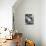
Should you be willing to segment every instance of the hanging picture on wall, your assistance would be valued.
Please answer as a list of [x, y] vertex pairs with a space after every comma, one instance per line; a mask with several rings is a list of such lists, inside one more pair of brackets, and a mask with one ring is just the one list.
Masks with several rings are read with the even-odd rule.
[[34, 24], [34, 18], [32, 14], [25, 14], [25, 22], [26, 24], [30, 24], [30, 25]]

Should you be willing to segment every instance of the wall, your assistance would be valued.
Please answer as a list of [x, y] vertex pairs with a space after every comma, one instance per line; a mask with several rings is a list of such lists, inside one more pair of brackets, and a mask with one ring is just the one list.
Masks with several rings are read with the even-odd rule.
[[46, 46], [46, 0], [42, 0], [41, 3], [41, 34], [42, 42], [42, 46]]
[[12, 28], [12, 8], [13, 4], [17, 1], [15, 0], [0, 0], [0, 27], [6, 27], [10, 29]]
[[[41, 25], [40, 19], [41, 21], [40, 17], [41, 19], [41, 0], [22, 0], [24, 1], [20, 3], [22, 4], [18, 5], [17, 9], [15, 6], [16, 9], [14, 9], [15, 22], [15, 28], [19, 31], [17, 32], [22, 32], [25, 39], [26, 38], [31, 39], [35, 41], [36, 46], [41, 46], [41, 32], [40, 34], [41, 30], [41, 26], [40, 23]], [[32, 25], [26, 25], [25, 22], [25, 14], [27, 13], [32, 14], [34, 17], [34, 24]]]

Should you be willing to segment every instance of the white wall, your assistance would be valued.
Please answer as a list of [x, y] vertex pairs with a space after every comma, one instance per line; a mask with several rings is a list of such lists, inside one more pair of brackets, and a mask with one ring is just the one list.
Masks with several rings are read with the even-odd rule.
[[42, 40], [42, 46], [46, 46], [46, 0], [42, 0], [41, 3], [41, 35], [42, 37], [41, 36]]
[[[15, 19], [15, 28], [19, 31], [17, 32], [22, 32], [23, 33], [25, 38], [28, 37], [26, 38], [31, 39], [35, 41], [36, 45], [37, 46], [42, 46], [40, 45], [41, 43], [41, 36], [40, 31], [41, 33], [41, 27], [40, 23], [42, 22], [40, 22], [41, 18], [40, 20], [41, 16], [41, 1], [39, 0], [23, 0], [23, 1], [15, 10], [14, 8], [15, 12], [14, 11]], [[25, 14], [27, 13], [32, 14], [34, 17], [34, 24], [32, 25], [26, 25], [25, 22]]]
[[6, 27], [10, 29], [12, 28], [12, 8], [13, 4], [17, 1], [15, 0], [0, 0], [0, 27]]

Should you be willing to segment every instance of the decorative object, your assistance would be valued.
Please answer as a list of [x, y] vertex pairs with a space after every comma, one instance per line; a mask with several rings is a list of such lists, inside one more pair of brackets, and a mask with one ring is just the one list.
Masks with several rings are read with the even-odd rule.
[[31, 40], [26, 40], [25, 42], [25, 46], [35, 46], [34, 42]]
[[25, 14], [25, 23], [29, 25], [34, 24], [34, 18], [32, 14]]

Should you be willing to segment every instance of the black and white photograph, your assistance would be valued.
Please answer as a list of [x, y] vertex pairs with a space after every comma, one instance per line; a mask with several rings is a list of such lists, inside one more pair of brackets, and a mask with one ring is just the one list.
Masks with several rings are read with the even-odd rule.
[[34, 24], [34, 18], [32, 14], [25, 14], [25, 23], [29, 25], [30, 23], [30, 25]]

